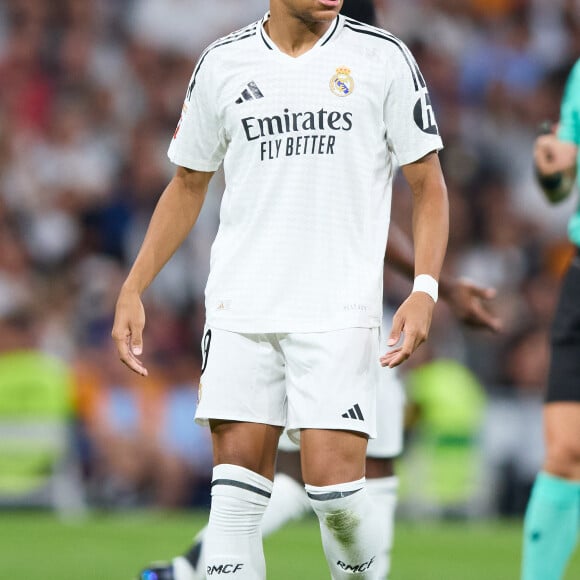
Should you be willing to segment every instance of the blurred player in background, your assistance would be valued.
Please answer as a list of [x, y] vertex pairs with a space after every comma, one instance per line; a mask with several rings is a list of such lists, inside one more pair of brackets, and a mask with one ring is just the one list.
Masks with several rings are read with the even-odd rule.
[[339, 15], [342, 0], [271, 0], [267, 17], [212, 44], [200, 58], [189, 87], [182, 116], [168, 154], [179, 169], [159, 201], [139, 255], [121, 291], [117, 305], [113, 334], [122, 361], [139, 374], [148, 374], [140, 360], [144, 314], [140, 296], [187, 235], [197, 219], [211, 175], [224, 161], [226, 186], [206, 294], [207, 329], [204, 336], [203, 389], [195, 419], [210, 425], [214, 450], [211, 512], [204, 542], [207, 575], [227, 573], [241, 580], [266, 578], [260, 523], [271, 494], [278, 440], [283, 426], [300, 442], [301, 469], [309, 502], [319, 518], [324, 550], [333, 579], [380, 578], [375, 561], [385, 545], [384, 527], [365, 486], [365, 456], [368, 438], [376, 436], [376, 389], [379, 382], [378, 326], [382, 317], [382, 264], [388, 226], [392, 175], [395, 155], [414, 195], [414, 289], [395, 314], [388, 344], [392, 349], [380, 358], [382, 366], [397, 367], [427, 338], [447, 241], [449, 204], [437, 154], [442, 146], [424, 80], [407, 47], [392, 35]]
[[[580, 207], [569, 221], [569, 237], [577, 250], [563, 282], [561, 293], [553, 324], [551, 340], [551, 359], [544, 413], [546, 456], [542, 471], [537, 476], [527, 508], [524, 529], [522, 580], [561, 580], [577, 540], [580, 521]], [[574, 185], [578, 164], [578, 154], [580, 143], [580, 60], [570, 74], [561, 107], [561, 115], [557, 132], [540, 136], [535, 143], [534, 157], [539, 183], [550, 202], [557, 203], [570, 195]]]

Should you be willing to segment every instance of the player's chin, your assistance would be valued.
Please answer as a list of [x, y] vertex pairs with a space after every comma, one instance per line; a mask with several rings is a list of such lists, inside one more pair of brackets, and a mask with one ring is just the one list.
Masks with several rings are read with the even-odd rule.
[[320, 21], [331, 21], [336, 17], [342, 7], [343, 0], [314, 0], [313, 15], [315, 20]]

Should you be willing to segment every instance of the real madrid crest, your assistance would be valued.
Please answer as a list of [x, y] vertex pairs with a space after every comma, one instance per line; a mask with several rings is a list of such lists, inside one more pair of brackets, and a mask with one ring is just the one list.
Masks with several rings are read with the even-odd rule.
[[330, 89], [336, 96], [343, 97], [349, 96], [354, 90], [354, 86], [355, 84], [353, 79], [350, 75], [351, 71], [348, 67], [343, 66], [336, 68], [336, 74], [330, 79]]

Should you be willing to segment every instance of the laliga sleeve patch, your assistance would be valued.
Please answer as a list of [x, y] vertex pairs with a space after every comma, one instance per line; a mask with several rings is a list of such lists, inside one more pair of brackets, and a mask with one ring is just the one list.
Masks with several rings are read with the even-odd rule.
[[438, 135], [439, 133], [429, 94], [425, 88], [415, 105], [413, 113], [415, 122], [419, 129], [424, 132], [429, 134]]

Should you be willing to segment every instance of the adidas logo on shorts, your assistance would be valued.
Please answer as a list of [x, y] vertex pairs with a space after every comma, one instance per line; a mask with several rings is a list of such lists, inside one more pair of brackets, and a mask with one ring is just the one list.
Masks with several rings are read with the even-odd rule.
[[358, 404], [356, 404], [346, 412], [342, 414], [342, 418], [359, 420], [364, 421], [364, 417], [360, 408]]
[[254, 100], [264, 98], [264, 96], [254, 81], [252, 81], [247, 84], [247, 88], [242, 91], [241, 95], [235, 102], [236, 104], [240, 104], [246, 101]]

